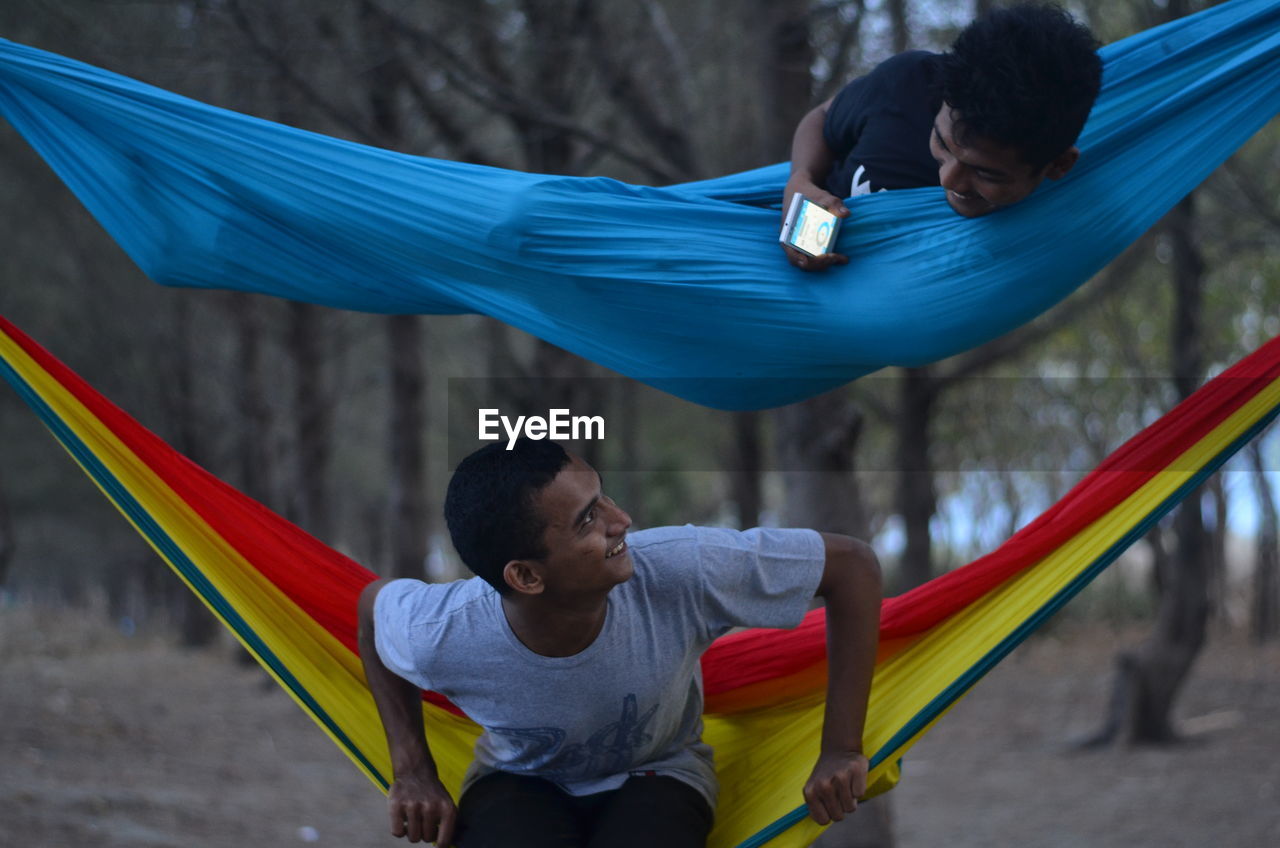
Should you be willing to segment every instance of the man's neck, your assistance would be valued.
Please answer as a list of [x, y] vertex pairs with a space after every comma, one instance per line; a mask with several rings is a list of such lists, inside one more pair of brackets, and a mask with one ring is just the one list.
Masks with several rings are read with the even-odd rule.
[[577, 600], [573, 602], [551, 600], [543, 596], [514, 598], [507, 596], [502, 597], [502, 607], [508, 623], [519, 640], [534, 653], [550, 657], [565, 657], [572, 656], [588, 648], [600, 634], [607, 617], [608, 607], [607, 594], [595, 598]]

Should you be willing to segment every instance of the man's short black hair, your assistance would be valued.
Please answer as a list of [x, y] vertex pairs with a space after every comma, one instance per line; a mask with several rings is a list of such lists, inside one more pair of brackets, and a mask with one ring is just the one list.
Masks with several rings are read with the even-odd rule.
[[509, 451], [503, 442], [486, 445], [462, 460], [456, 468], [448, 486], [444, 506], [444, 515], [453, 545], [468, 568], [504, 595], [511, 590], [503, 576], [504, 566], [513, 559], [539, 559], [547, 555], [542, 540], [547, 521], [536, 511], [534, 500], [538, 492], [545, 488], [570, 461], [569, 454], [556, 442], [520, 438]]
[[942, 58], [941, 99], [959, 113], [958, 140], [967, 145], [970, 138], [983, 139], [1017, 149], [1026, 163], [1038, 171], [1073, 145], [1085, 123], [1101, 86], [1102, 62], [1096, 51], [1099, 44], [1090, 31], [1058, 6], [1027, 3], [993, 10], [967, 26]]

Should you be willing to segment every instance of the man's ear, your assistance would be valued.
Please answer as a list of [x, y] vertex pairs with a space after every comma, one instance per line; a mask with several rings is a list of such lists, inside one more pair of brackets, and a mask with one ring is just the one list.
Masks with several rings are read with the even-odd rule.
[[1079, 159], [1080, 152], [1078, 148], [1073, 145], [1049, 163], [1046, 167], [1045, 177], [1052, 180], [1058, 180], [1067, 174]]
[[512, 560], [505, 565], [503, 571], [503, 577], [508, 586], [518, 593], [528, 595], [541, 594], [545, 588], [540, 568], [533, 560]]

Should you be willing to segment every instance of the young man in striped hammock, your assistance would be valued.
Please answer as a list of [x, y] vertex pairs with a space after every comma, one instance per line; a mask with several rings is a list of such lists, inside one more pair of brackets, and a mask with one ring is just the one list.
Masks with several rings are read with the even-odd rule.
[[[876, 649], [881, 593], [878, 561], [868, 546], [851, 538], [802, 530], [667, 527], [629, 533], [630, 517], [606, 495], [594, 469], [553, 442], [522, 439], [510, 450], [491, 444], [462, 461], [450, 483], [444, 510], [454, 545], [476, 578], [440, 585], [413, 580], [377, 581], [365, 590], [360, 601], [360, 650], [389, 742], [395, 778], [388, 797], [392, 834], [441, 845], [554, 847], [703, 846], [712, 825], [717, 790], [712, 749], [701, 740], [702, 689], [699, 658], [713, 640], [736, 626], [794, 628], [817, 596], [825, 599], [830, 650], [828, 699], [820, 754], [802, 794], [819, 824], [853, 813], [868, 778], [861, 738]], [[442, 693], [484, 728], [457, 804], [438, 778], [422, 723], [421, 688]]]

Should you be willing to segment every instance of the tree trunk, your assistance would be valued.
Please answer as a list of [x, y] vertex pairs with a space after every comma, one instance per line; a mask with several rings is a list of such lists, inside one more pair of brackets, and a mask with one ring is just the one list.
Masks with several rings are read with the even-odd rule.
[[[848, 534], [863, 539], [869, 538], [869, 523], [855, 471], [855, 450], [862, 431], [863, 415], [841, 389], [777, 410], [775, 442], [787, 497], [782, 509], [782, 524]], [[765, 162], [788, 156], [795, 127], [812, 106], [814, 52], [811, 41], [810, 24], [813, 4], [808, 0], [764, 0], [759, 8], [761, 19], [771, 22], [764, 86], [766, 102]], [[894, 844], [889, 797], [885, 796], [863, 804], [859, 813], [829, 828], [817, 844], [866, 848], [891, 848]]]
[[893, 53], [900, 53], [910, 49], [911, 36], [909, 22], [908, 5], [906, 0], [888, 0], [887, 9], [889, 14], [893, 48]]
[[785, 500], [781, 513], [783, 526], [808, 527], [822, 531], [842, 533], [865, 539], [869, 536], [869, 524], [855, 472], [855, 449], [862, 432], [863, 416], [855, 404], [848, 400], [842, 388], [776, 410], [776, 448], [784, 484]]
[[[1202, 519], [1200, 491], [1191, 494], [1173, 516], [1177, 550], [1159, 569], [1159, 602], [1155, 630], [1141, 647], [1120, 657], [1120, 686], [1124, 687], [1126, 706], [1124, 737], [1132, 743], [1166, 743], [1176, 738], [1171, 718], [1174, 703], [1205, 640], [1209, 610], [1208, 593], [1210, 557], [1209, 540]], [[1181, 201], [1170, 214], [1165, 225], [1174, 250], [1175, 313], [1172, 340], [1173, 378], [1179, 399], [1187, 398], [1197, 387], [1203, 373], [1202, 311], [1204, 263], [1195, 239], [1194, 194]]]
[[1122, 684], [1126, 689], [1127, 714], [1125, 718], [1125, 739], [1134, 744], [1157, 744], [1175, 741], [1177, 737], [1172, 721], [1172, 708], [1196, 657], [1204, 644], [1209, 610], [1207, 594], [1208, 570], [1207, 535], [1203, 526], [1198, 499], [1193, 496], [1175, 515], [1176, 554], [1166, 560], [1160, 577], [1161, 593], [1155, 632], [1139, 649], [1122, 655], [1120, 661]]
[[[566, 0], [524, 0], [521, 4], [532, 43], [538, 48], [527, 57], [529, 65], [523, 74], [533, 98], [565, 116], [574, 113], [575, 62], [570, 60], [579, 54], [584, 33], [596, 25], [592, 4]], [[610, 403], [605, 381], [595, 378], [592, 363], [538, 338], [527, 374], [533, 379], [516, 401], [523, 414], [544, 414], [551, 408], [569, 409], [574, 414], [601, 415]], [[567, 132], [521, 116], [509, 116], [524, 154], [524, 168], [535, 173], [572, 174], [575, 166], [574, 141]], [[596, 466], [601, 465], [600, 441], [585, 441], [574, 446], [585, 461]]]
[[763, 68], [763, 85], [765, 125], [761, 134], [762, 148], [759, 162], [770, 162], [789, 158], [791, 141], [798, 121], [813, 107], [812, 99], [814, 51], [811, 42], [809, 24], [811, 10], [809, 0], [760, 0], [757, 12], [760, 20], [767, 21], [770, 28]]
[[[390, 431], [389, 575], [397, 577], [424, 578], [430, 527], [425, 451], [427, 374], [423, 358], [423, 325], [419, 316], [394, 314], [386, 319], [390, 381]], [[378, 61], [368, 72], [367, 100], [370, 110], [373, 135], [380, 144], [395, 150], [404, 144], [404, 127], [397, 97], [405, 82], [407, 72], [400, 58], [391, 25], [369, 5], [360, 10], [366, 41]]]
[[329, 465], [332, 447], [333, 413], [331, 398], [324, 375], [324, 351], [320, 343], [322, 315], [318, 307], [291, 301], [288, 305], [289, 316], [288, 347], [294, 371], [293, 416], [296, 463], [295, 483], [289, 501], [291, 519], [317, 537], [332, 540], [333, 533], [328, 481]]
[[391, 493], [391, 576], [423, 578], [428, 545], [429, 521], [427, 507], [424, 438], [426, 422], [425, 406], [426, 376], [422, 354], [423, 336], [421, 319], [417, 316], [398, 315], [387, 318], [392, 402], [390, 435]]
[[[765, 120], [758, 135], [757, 162], [768, 162], [789, 158], [791, 141], [796, 125], [812, 106], [812, 69], [814, 58], [809, 26], [810, 0], [757, 0], [753, 14], [767, 34], [760, 68]], [[763, 505], [763, 447], [761, 443], [763, 416], [758, 412], [735, 413], [732, 422], [735, 453], [730, 474], [740, 528], [758, 526]], [[788, 473], [786, 479], [787, 503], [783, 509], [783, 524], [800, 521], [799, 526], [805, 526], [801, 504], [811, 500], [811, 494]], [[789, 438], [787, 427], [779, 425], [777, 448], [784, 473], [808, 467], [802, 459], [798, 465], [781, 457], [789, 448], [798, 459], [799, 446], [785, 444]], [[776, 421], [788, 420], [795, 429], [806, 430], [813, 426], [793, 417], [804, 414], [797, 409], [790, 412], [778, 411]]]
[[[520, 414], [535, 414], [544, 415], [552, 408], [567, 409], [574, 415], [603, 415], [610, 404], [608, 380], [598, 376], [593, 363], [538, 338], [535, 343], [533, 359], [530, 368], [531, 379], [517, 400], [520, 407]], [[584, 440], [568, 446], [592, 466], [599, 467], [603, 460], [603, 442], [598, 440]]]
[[[322, 345], [324, 313], [312, 304], [290, 301], [287, 305], [286, 347], [293, 372], [291, 406], [293, 465], [289, 489], [284, 499], [287, 518], [322, 540], [335, 541], [330, 497], [329, 478], [333, 428], [333, 399], [325, 377], [326, 347]], [[277, 119], [286, 124], [298, 124], [301, 119], [294, 99], [295, 85], [281, 67], [272, 79], [270, 92]], [[278, 46], [287, 44], [291, 34], [284, 18], [274, 14], [270, 19], [272, 36]]]
[[[842, 533], [863, 539], [869, 538], [869, 524], [855, 470], [856, 445], [862, 432], [863, 417], [857, 406], [846, 398], [844, 391], [840, 389], [776, 410], [776, 448], [783, 477], [785, 497], [782, 512], [782, 526], [808, 527], [822, 531]], [[813, 845], [828, 848], [892, 848], [894, 841], [890, 796], [883, 796], [861, 803], [858, 814], [832, 825]]]
[[[536, 55], [531, 57], [532, 65], [528, 72], [529, 89], [540, 100], [561, 114], [567, 115], [573, 112], [572, 84], [573, 72], [574, 35], [577, 31], [578, 0], [523, 0], [521, 5], [530, 34], [530, 43], [537, 46]], [[568, 133], [516, 116], [513, 120], [525, 157], [525, 169], [537, 173], [565, 173], [573, 159], [573, 142]]]
[[270, 448], [270, 410], [265, 391], [261, 348], [262, 334], [256, 300], [249, 294], [233, 293], [230, 299], [236, 330], [236, 378], [240, 384], [237, 394], [237, 428], [241, 486], [246, 494], [264, 504], [271, 500], [274, 453]]
[[903, 520], [906, 543], [900, 566], [901, 589], [906, 590], [927, 582], [932, 574], [932, 544], [930, 524], [937, 507], [934, 474], [930, 460], [929, 424], [937, 394], [937, 387], [930, 370], [926, 367], [903, 369], [897, 423], [897, 469], [898, 473], [897, 508]]
[[730, 480], [739, 528], [745, 529], [758, 526], [763, 505], [763, 447], [761, 437], [762, 417], [759, 411], [735, 412], [731, 420], [732, 424], [734, 452], [730, 460]]
[[1259, 437], [1249, 447], [1248, 451], [1254, 470], [1253, 476], [1260, 513], [1259, 526], [1256, 538], [1257, 550], [1253, 583], [1250, 632], [1254, 642], [1261, 644], [1280, 638], [1280, 517], [1280, 509], [1266, 474]]

